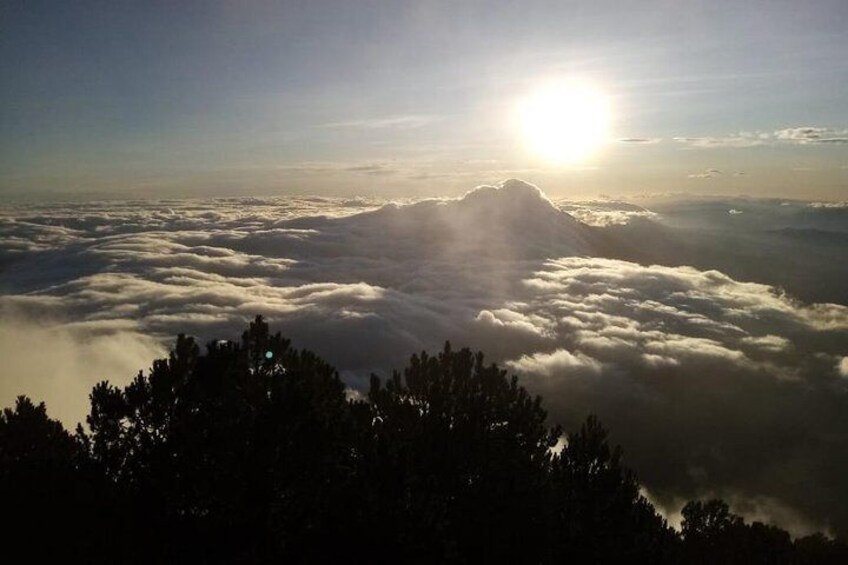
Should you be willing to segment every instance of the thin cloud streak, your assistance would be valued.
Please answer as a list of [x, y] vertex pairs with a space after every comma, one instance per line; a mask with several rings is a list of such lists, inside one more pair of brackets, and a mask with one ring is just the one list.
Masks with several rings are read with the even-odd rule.
[[325, 123], [314, 126], [318, 128], [341, 129], [364, 129], [368, 130], [381, 129], [414, 129], [424, 127], [439, 120], [439, 116], [411, 114], [412, 115], [401, 115], [359, 119]]

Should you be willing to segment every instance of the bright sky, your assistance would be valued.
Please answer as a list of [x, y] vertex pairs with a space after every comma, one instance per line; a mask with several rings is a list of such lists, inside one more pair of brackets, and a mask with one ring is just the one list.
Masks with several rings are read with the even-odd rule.
[[677, 192], [725, 193], [823, 199], [848, 199], [848, 4], [845, 0], [537, 2], [319, 1], [44, 2], [12, 0], [0, 6], [0, 195], [117, 196], [299, 193], [387, 195], [453, 194], [483, 183], [517, 175], [559, 196]]

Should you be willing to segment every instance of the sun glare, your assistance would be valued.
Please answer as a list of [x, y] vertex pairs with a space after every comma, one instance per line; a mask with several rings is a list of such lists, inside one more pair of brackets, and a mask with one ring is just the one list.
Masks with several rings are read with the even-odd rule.
[[608, 139], [610, 122], [609, 98], [601, 91], [587, 84], [576, 82], [558, 82], [544, 86], [524, 98], [519, 104], [518, 121], [526, 146], [535, 154], [551, 162], [567, 164], [583, 161], [596, 152]]

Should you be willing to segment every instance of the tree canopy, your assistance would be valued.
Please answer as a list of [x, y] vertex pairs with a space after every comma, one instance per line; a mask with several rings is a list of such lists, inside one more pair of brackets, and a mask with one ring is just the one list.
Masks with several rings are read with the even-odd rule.
[[580, 429], [563, 437], [561, 428], [549, 424], [540, 398], [531, 396], [517, 380], [479, 354], [446, 345], [438, 355], [414, 354], [406, 368], [385, 380], [373, 375], [367, 396], [349, 395], [336, 370], [310, 351], [298, 350], [257, 316], [238, 342], [213, 341], [202, 352], [194, 339], [180, 334], [170, 355], [122, 388], [105, 381], [93, 387], [86, 424], [71, 434], [47, 414], [46, 407], [23, 397], [0, 414], [0, 496], [8, 518], [6, 532], [13, 560], [32, 562], [43, 558], [92, 563], [264, 563], [268, 562], [485, 563], [793, 563], [848, 562], [846, 545], [819, 535], [793, 540], [786, 531], [760, 523], [747, 524], [721, 501], [692, 501], [683, 510], [682, 532], [675, 532], [641, 494], [637, 479], [597, 418], [590, 416]]

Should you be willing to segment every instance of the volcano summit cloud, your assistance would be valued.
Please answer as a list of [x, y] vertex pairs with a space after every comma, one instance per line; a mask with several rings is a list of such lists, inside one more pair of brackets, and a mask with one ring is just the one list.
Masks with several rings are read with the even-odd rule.
[[[435, 199], [403, 204], [357, 199], [238, 199], [8, 207], [2, 210], [0, 325], [4, 371], [0, 392], [6, 406], [21, 392], [43, 399], [69, 424], [83, 416], [85, 389], [97, 380], [128, 381], [166, 347], [177, 332], [189, 332], [204, 340], [232, 337], [254, 314], [262, 314], [300, 347], [309, 347], [337, 365], [351, 388], [362, 388], [372, 370], [382, 374], [402, 364], [411, 352], [439, 347], [446, 340], [480, 349], [519, 374], [527, 387], [544, 394], [552, 419], [570, 426], [596, 412], [633, 456], [630, 461], [653, 496], [671, 507], [679, 498], [718, 494], [765, 514], [797, 532], [818, 528], [848, 533], [848, 381], [844, 377], [848, 346], [848, 308], [842, 303], [805, 301], [794, 296], [835, 290], [842, 272], [830, 259], [839, 249], [847, 211], [765, 201], [642, 202], [640, 206], [616, 201], [552, 202], [535, 186], [512, 179], [496, 186], [483, 186], [457, 199]], [[721, 266], [748, 251], [708, 237], [708, 225], [744, 231], [749, 246], [768, 236], [772, 252], [792, 248], [819, 265], [821, 289], [788, 277], [785, 291], [767, 280], [781, 269], [765, 258], [752, 277], [729, 274]], [[54, 344], [44, 356], [28, 347], [22, 335], [41, 335], [35, 342]], [[746, 224], [728, 223], [730, 208], [745, 209]], [[671, 242], [660, 248], [657, 233]]]

